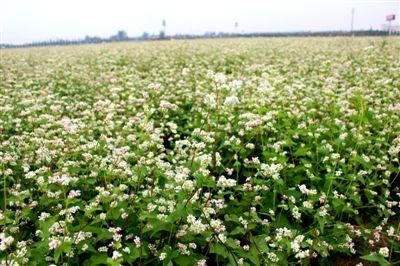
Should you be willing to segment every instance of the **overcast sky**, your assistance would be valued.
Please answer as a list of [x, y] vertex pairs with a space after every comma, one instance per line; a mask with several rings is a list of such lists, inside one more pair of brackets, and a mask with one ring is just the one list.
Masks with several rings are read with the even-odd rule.
[[166, 28], [167, 34], [184, 33], [201, 34], [207, 31], [214, 31], [235, 32], [234, 23], [238, 22], [238, 32], [264, 32], [289, 31], [350, 30], [351, 9], [355, 7], [354, 24], [354, 29], [380, 29], [385, 22], [385, 16], [389, 14], [397, 14], [395, 25], [399, 22], [400, 0], [239, 0], [199, 0], [195, 1], [187, 0], [82, 0], [0, 0], [0, 24], [1, 36], [0, 43], [10, 43], [15, 44], [52, 39], [79, 39], [87, 35], [105, 37], [115, 34], [119, 30], [125, 30], [129, 36], [137, 36], [145, 32], [158, 34], [162, 27], [162, 19], [166, 20]]

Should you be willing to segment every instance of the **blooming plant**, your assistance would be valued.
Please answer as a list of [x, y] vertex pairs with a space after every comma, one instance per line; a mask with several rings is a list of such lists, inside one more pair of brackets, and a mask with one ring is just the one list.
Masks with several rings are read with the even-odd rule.
[[219, 265], [331, 265], [344, 260], [360, 265], [394, 265], [400, 261], [400, 41], [394, 38], [313, 38], [177, 41], [9, 50], [2, 50], [0, 102], [0, 229], [0, 265]]

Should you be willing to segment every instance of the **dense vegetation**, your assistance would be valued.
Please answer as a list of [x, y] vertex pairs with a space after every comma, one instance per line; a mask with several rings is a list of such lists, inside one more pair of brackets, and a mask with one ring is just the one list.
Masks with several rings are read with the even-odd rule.
[[120, 265], [265, 265], [354, 263], [389, 265], [400, 262], [400, 40], [394, 38], [302, 38], [175, 41], [11, 50], [2, 51], [0, 101], [0, 172], [1, 176], [0, 257], [3, 265], [93, 265], [97, 264]]
[[165, 35], [165, 31], [160, 31], [160, 33], [151, 35], [144, 31], [141, 36], [133, 37], [129, 37], [125, 31], [118, 31], [116, 35], [113, 35], [108, 38], [104, 38], [93, 36], [86, 36], [85, 38], [76, 40], [64, 40], [60, 39], [20, 44], [4, 44], [0, 43], [0, 48], [13, 48], [30, 47], [53, 46], [59, 45], [60, 46], [71, 45], [86, 44], [103, 43], [127, 41], [168, 40], [167, 39], [181, 40], [184, 39], [194, 39], [227, 38], [238, 37], [243, 38], [266, 37], [333, 37], [356, 36], [379, 36], [400, 35], [400, 31], [389, 32], [385, 30], [371, 30], [343, 31], [325, 31], [313, 32], [309, 31], [297, 32], [290, 32], [248, 33], [207, 32], [202, 35], [188, 34]]

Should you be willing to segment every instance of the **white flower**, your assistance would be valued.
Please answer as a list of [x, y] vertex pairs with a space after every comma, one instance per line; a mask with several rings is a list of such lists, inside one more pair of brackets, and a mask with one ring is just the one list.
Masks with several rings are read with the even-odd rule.
[[202, 259], [197, 262], [197, 266], [206, 266], [207, 264], [206, 265], [206, 260], [204, 259]]
[[100, 213], [99, 217], [101, 221], [102, 220], [105, 220], [106, 218], [106, 214], [104, 213]]
[[227, 178], [224, 177], [226, 176], [222, 176], [218, 179], [217, 186], [218, 186], [222, 188], [232, 187], [236, 185], [236, 180]]
[[52, 238], [49, 243], [49, 248], [50, 250], [54, 250], [58, 248], [61, 244], [61, 241], [55, 238]]
[[268, 177], [272, 177], [272, 179], [277, 180], [278, 180], [280, 175], [279, 174], [283, 169], [283, 165], [281, 164], [277, 164], [273, 163], [269, 165], [264, 163], [262, 164], [261, 165], [261, 170], [263, 171], [264, 175]]
[[188, 74], [190, 70], [187, 68], [183, 68], [181, 72], [182, 77], [183, 76], [186, 76]]
[[259, 119], [255, 119], [245, 123], [245, 127], [246, 129], [250, 129], [261, 125], [262, 123], [263, 122]]
[[328, 209], [326, 209], [330, 206], [326, 205], [321, 207], [319, 212], [318, 212], [320, 216], [324, 217], [328, 215]]
[[207, 228], [208, 227], [199, 220], [196, 220], [191, 224], [190, 229], [191, 231], [197, 234], [204, 232]]
[[389, 249], [386, 247], [381, 248], [379, 250], [379, 254], [383, 256], [384, 257], [388, 257], [389, 255]]
[[225, 74], [221, 73], [217, 73], [215, 74], [214, 74], [213, 78], [215, 82], [220, 83], [225, 83], [227, 79]]
[[296, 253], [300, 251], [300, 246], [304, 239], [304, 236], [302, 235], [298, 235], [293, 241], [292, 243], [291, 241], [291, 246], [292, 250]]
[[101, 246], [103, 247], [99, 247], [98, 250], [100, 252], [107, 252], [108, 248], [105, 246]]
[[189, 253], [191, 252], [187, 249], [187, 245], [180, 243], [178, 243], [179, 252], [182, 254], [187, 255], [191, 254]]
[[339, 139], [341, 140], [345, 140], [347, 138], [348, 134], [347, 132], [340, 134]]
[[301, 217], [301, 212], [300, 214], [299, 210], [297, 206], [294, 206], [292, 210], [292, 216], [297, 220], [299, 220]]
[[33, 171], [28, 172], [26, 175], [25, 173], [25, 178], [27, 179], [31, 179], [36, 176], [36, 173]]
[[192, 215], [188, 215], [187, 218], [187, 222], [191, 224], [193, 224], [196, 220], [196, 218]]
[[307, 250], [301, 251], [298, 252], [295, 256], [295, 257], [299, 259], [303, 259], [309, 257], [310, 255], [310, 251], [308, 248]]
[[164, 112], [170, 109], [175, 110], [179, 107], [178, 106], [169, 102], [165, 100], [161, 100], [160, 105], [161, 110]]
[[139, 237], [137, 236], [135, 236], [134, 241], [135, 244], [137, 248], [140, 248], [141, 246], [141, 241]]
[[224, 104], [224, 105], [229, 107], [230, 106], [235, 106], [239, 104], [239, 99], [234, 95], [230, 96], [229, 96], [225, 99]]
[[79, 190], [71, 190], [68, 195], [69, 200], [70, 199], [78, 197], [81, 195], [81, 191]]
[[6, 237], [4, 233], [0, 233], [0, 250], [3, 251], [7, 249], [12, 243], [14, 240], [15, 239], [11, 236]]
[[117, 251], [113, 251], [112, 259], [115, 260], [116, 260], [122, 257], [122, 254], [121, 253]]
[[211, 108], [215, 108], [217, 104], [214, 96], [210, 94], [207, 94], [204, 99], [204, 104], [209, 107]]
[[267, 253], [268, 258], [270, 261], [275, 263], [279, 261], [279, 260], [278, 256], [274, 253], [270, 252]]
[[314, 189], [307, 189], [306, 185], [303, 184], [298, 186], [300, 191], [304, 194], [309, 195], [316, 195], [317, 193], [318, 192]]
[[223, 243], [225, 243], [227, 239], [226, 235], [222, 233], [218, 234], [218, 239]]
[[161, 253], [159, 256], [159, 260], [162, 261], [167, 257], [167, 254], [165, 253]]
[[399, 112], [400, 114], [400, 103], [395, 103], [397, 104], [394, 104], [390, 107], [391, 111], [395, 112]]
[[313, 205], [312, 202], [308, 201], [304, 201], [303, 203], [303, 207], [307, 209], [313, 209]]
[[48, 213], [44, 212], [42, 212], [39, 217], [39, 221], [43, 221], [49, 217], [52, 216]]

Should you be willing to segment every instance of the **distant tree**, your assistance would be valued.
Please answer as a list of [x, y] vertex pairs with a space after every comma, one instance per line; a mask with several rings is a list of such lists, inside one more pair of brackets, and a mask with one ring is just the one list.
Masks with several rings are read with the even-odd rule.
[[159, 34], [159, 39], [165, 39], [165, 33], [162, 29]]
[[142, 37], [140, 37], [144, 40], [148, 40], [149, 38], [149, 34], [147, 32], [143, 32]]
[[215, 37], [216, 35], [216, 33], [214, 32], [206, 32], [206, 34], [205, 32], [203, 36], [206, 37]]
[[128, 36], [126, 32], [122, 30], [118, 31], [117, 35], [117, 39], [120, 40], [124, 40], [128, 39]]
[[93, 36], [95, 37], [93, 37], [86, 35], [84, 39], [81, 41], [79, 42], [84, 43], [99, 43], [103, 40], [99, 37]]

